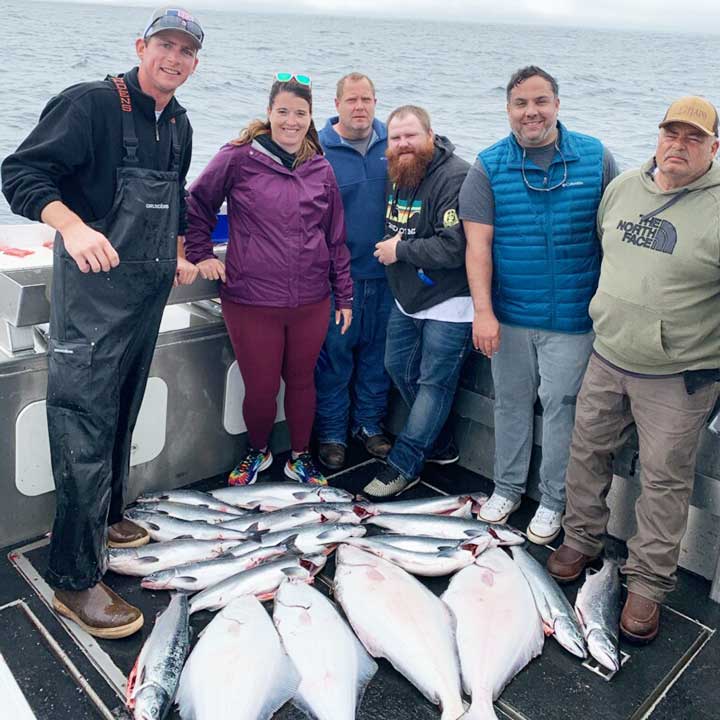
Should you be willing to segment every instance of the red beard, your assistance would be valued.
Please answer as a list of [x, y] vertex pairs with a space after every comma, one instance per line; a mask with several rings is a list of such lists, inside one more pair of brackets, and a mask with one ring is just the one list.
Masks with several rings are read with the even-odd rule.
[[401, 153], [396, 150], [388, 148], [385, 153], [388, 160], [388, 175], [391, 181], [399, 187], [412, 188], [419, 186], [434, 155], [434, 145], [431, 141], [426, 146], [418, 151], [406, 152]]

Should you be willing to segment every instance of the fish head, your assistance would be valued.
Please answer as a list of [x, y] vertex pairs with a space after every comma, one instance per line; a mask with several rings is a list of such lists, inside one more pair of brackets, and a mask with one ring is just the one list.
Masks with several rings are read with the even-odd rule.
[[322, 502], [345, 502], [352, 501], [353, 497], [352, 494], [340, 488], [328, 487], [322, 487], [315, 490], [315, 491], [320, 498]]
[[555, 619], [554, 628], [554, 635], [559, 644], [572, 654], [583, 659], [587, 658], [587, 652], [584, 639], [578, 624], [572, 621], [564, 615], [561, 615]]
[[524, 545], [525, 539], [520, 532], [506, 526], [494, 525], [488, 528], [488, 533], [498, 541], [498, 545], [508, 546], [519, 545]]
[[587, 638], [587, 643], [588, 649], [593, 658], [604, 667], [612, 672], [617, 672], [620, 668], [619, 651], [616, 637], [614, 640], [608, 633], [598, 630], [591, 630]]
[[132, 710], [134, 720], [156, 720], [163, 717], [170, 702], [170, 698], [167, 692], [162, 688], [153, 684], [148, 684], [141, 687], [135, 694], [133, 706], [128, 708]]

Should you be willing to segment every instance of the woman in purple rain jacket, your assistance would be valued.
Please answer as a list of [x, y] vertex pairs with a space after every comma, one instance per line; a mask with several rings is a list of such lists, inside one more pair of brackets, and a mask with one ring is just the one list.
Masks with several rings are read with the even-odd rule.
[[[203, 278], [220, 280], [223, 313], [245, 387], [243, 414], [249, 437], [247, 453], [229, 477], [230, 484], [251, 484], [273, 461], [268, 442], [276, 414], [276, 402], [281, 376], [285, 382], [285, 409], [293, 452], [284, 469], [286, 477], [313, 484], [326, 484], [308, 450], [315, 409], [314, 367], [326, 334], [331, 291], [335, 298], [336, 320], [345, 332], [352, 319], [352, 285], [341, 198], [331, 166], [324, 157], [312, 119], [312, 102], [310, 77], [279, 72], [271, 88], [267, 121], [253, 121], [238, 138], [221, 149], [190, 188], [188, 203], [188, 231], [185, 239], [186, 257], [197, 265]], [[211, 235], [216, 223], [216, 213], [226, 199], [229, 235], [225, 264], [214, 256]]]

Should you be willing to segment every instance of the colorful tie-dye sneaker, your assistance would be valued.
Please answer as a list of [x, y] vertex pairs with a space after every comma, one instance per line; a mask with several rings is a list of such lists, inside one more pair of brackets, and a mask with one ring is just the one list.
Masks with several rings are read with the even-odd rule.
[[297, 458], [289, 458], [284, 469], [284, 473], [287, 477], [300, 482], [312, 485], [322, 485], [324, 486], [328, 484], [326, 479], [316, 466], [310, 453], [306, 452], [300, 454]]
[[228, 485], [249, 485], [255, 483], [258, 477], [258, 473], [269, 468], [273, 461], [273, 457], [269, 448], [265, 450], [258, 450], [253, 448], [249, 448], [247, 454], [243, 459], [231, 472], [228, 477]]

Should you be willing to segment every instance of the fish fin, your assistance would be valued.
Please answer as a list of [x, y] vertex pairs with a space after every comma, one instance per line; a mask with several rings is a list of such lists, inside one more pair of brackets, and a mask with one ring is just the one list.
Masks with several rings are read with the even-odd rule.
[[292, 493], [292, 495], [295, 499], [300, 500], [307, 498], [311, 493], [306, 490], [303, 490]]
[[139, 558], [138, 557], [138, 562], [144, 564], [149, 564], [157, 562], [160, 559], [156, 556], [143, 556]]
[[198, 578], [194, 576], [188, 575], [182, 575], [184, 576], [179, 576], [175, 579], [188, 582], [198, 582]]
[[191, 534], [185, 534], [177, 536], [173, 539], [194, 539], [193, 535]]
[[160, 526], [157, 524], [153, 522], [148, 520], [149, 521], [146, 521], [148, 526], [152, 529], [156, 531], [160, 531]]
[[356, 708], [361, 707], [362, 699], [367, 687], [378, 670], [378, 665], [372, 658], [362, 645], [358, 641], [356, 651], [358, 662], [357, 666], [358, 678], [356, 693]]
[[245, 532], [252, 534], [256, 534], [260, 531], [259, 522], [260, 521], [256, 521], [249, 526], [245, 528]]
[[303, 552], [296, 543], [299, 536], [297, 533], [287, 537], [283, 544], [288, 548], [288, 550], [292, 553], [301, 555]]

